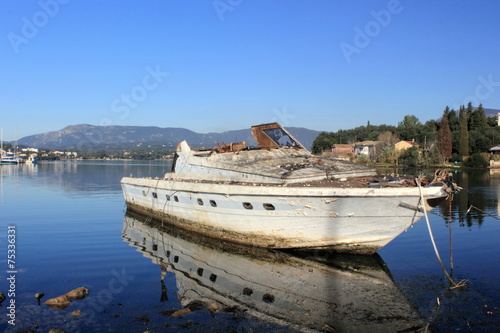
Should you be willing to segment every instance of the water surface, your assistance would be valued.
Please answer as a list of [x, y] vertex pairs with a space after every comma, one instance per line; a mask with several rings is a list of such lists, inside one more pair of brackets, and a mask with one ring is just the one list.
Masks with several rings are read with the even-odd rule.
[[[499, 330], [500, 292], [497, 281], [500, 271], [500, 222], [495, 218], [499, 213], [500, 176], [487, 170], [455, 171], [455, 178], [464, 191], [454, 197], [452, 204], [444, 203], [429, 216], [436, 243], [447, 271], [453, 264], [452, 277], [455, 281], [466, 280], [469, 287], [464, 290], [450, 290], [432, 247], [424, 218], [369, 259], [348, 258], [322, 253], [304, 255], [222, 248], [216, 243], [182, 237], [145, 219], [127, 216], [119, 182], [122, 176], [161, 177], [171, 166], [165, 162], [59, 162], [16, 166], [0, 165], [0, 292], [8, 293], [7, 235], [9, 226], [15, 228], [15, 326], [9, 324], [9, 296], [0, 309], [0, 330], [10, 332], [31, 329], [41, 333], [55, 327], [70, 332], [216, 331], [259, 330], [282, 332], [309, 329], [348, 331], [340, 318], [348, 318], [354, 327], [376, 330], [377, 325], [390, 323], [399, 327], [421, 327], [429, 324], [437, 331], [464, 330], [476, 332]], [[62, 295], [79, 286], [89, 288], [90, 294], [82, 300], [75, 300], [64, 310], [53, 309], [43, 304], [46, 299]], [[45, 294], [39, 307], [34, 296], [39, 290]], [[261, 268], [265, 280], [259, 281], [256, 266]], [[81, 317], [72, 317], [71, 312], [81, 310]], [[342, 297], [337, 290], [352, 290]], [[450, 262], [450, 246], [454, 258]], [[399, 311], [406, 308], [404, 317]]]

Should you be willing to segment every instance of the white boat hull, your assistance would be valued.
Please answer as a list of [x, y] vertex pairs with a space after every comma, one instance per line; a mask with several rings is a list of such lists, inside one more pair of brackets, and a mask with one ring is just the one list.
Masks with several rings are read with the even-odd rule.
[[124, 177], [122, 181], [123, 192], [128, 208], [185, 229], [220, 239], [254, 246], [283, 249], [292, 248], [330, 248], [339, 252], [366, 254], [374, 253], [416, 222], [423, 216], [422, 208], [431, 209], [428, 203], [421, 205], [420, 190], [427, 201], [446, 197], [447, 193], [440, 187], [429, 187], [420, 189], [416, 187], [386, 188], [345, 188], [233, 185], [188, 181], [177, 179], [157, 179]]

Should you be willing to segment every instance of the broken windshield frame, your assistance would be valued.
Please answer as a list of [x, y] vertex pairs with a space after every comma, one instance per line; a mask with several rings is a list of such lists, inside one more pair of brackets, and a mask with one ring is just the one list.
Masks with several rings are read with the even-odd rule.
[[271, 128], [273, 129], [268, 129], [264, 130], [264, 131], [269, 138], [278, 146], [299, 147], [301, 146], [282, 129], [280, 128]]

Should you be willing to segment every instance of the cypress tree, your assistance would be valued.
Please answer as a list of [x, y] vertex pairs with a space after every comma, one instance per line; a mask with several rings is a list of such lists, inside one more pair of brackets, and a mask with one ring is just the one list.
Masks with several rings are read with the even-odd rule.
[[469, 144], [468, 121], [468, 116], [467, 112], [463, 106], [460, 107], [459, 116], [459, 123], [460, 127], [459, 132], [460, 133], [459, 140], [459, 153], [462, 157], [470, 155], [469, 154]]
[[457, 112], [455, 110], [451, 109], [450, 109], [447, 105], [444, 111], [444, 115], [442, 116], [446, 116], [448, 121], [448, 124], [452, 132], [460, 130], [459, 129], [459, 120], [457, 116]]
[[451, 158], [452, 154], [452, 136], [447, 117], [444, 114], [439, 124], [438, 137], [438, 149], [445, 162]]

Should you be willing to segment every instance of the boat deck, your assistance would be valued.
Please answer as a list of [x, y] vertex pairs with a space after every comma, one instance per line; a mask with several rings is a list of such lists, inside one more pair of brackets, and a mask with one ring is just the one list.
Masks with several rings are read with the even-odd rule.
[[[260, 186], [273, 187], [277, 186], [282, 187], [303, 187], [338, 188], [378, 188], [401, 187], [416, 187], [415, 178], [404, 176], [397, 176], [389, 178], [382, 176], [353, 177], [336, 179], [334, 178], [302, 182], [286, 183], [280, 184], [256, 182], [232, 181], [201, 179], [196, 179], [182, 178], [182, 175], [178, 175], [174, 173], [165, 174], [164, 180], [181, 181], [191, 183], [212, 184], [237, 185]], [[423, 186], [431, 184], [431, 180], [428, 178], [420, 178], [419, 183]]]

